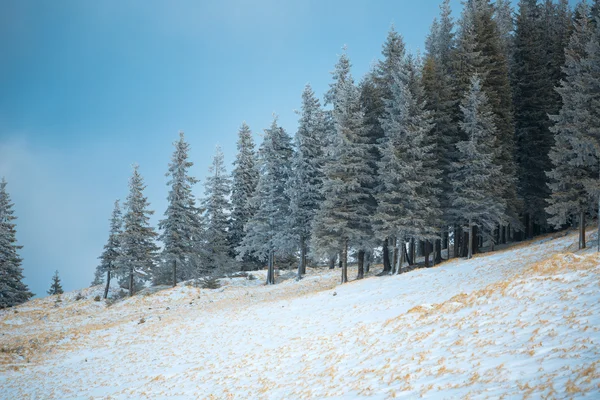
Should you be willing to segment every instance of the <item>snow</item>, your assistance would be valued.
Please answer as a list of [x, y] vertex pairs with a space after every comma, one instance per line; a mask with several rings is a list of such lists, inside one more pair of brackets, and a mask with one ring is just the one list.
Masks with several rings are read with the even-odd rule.
[[[600, 396], [600, 289], [600, 258], [591, 250], [573, 253], [576, 235], [558, 235], [468, 260], [452, 260], [435, 268], [415, 270], [398, 276], [370, 277], [338, 286], [340, 270], [308, 269], [306, 278], [298, 281], [282, 270], [275, 286], [264, 286], [264, 270], [253, 273], [257, 279], [234, 278], [222, 280], [223, 288], [215, 290], [199, 289], [183, 285], [125, 299], [109, 307], [92, 299], [103, 291], [100, 286], [66, 294], [56, 308], [54, 298], [35, 299], [19, 307], [0, 312], [0, 398], [111, 398], [115, 399], [136, 398], [345, 398], [370, 397], [375, 399], [428, 397], [432, 398], [565, 397]], [[79, 291], [85, 299], [74, 300]]]

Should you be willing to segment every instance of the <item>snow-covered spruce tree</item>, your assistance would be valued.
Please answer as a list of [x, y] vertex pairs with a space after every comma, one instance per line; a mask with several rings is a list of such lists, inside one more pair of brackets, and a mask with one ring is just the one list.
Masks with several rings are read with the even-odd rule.
[[497, 130], [494, 124], [494, 117], [486, 95], [483, 91], [480, 78], [476, 75], [472, 79], [471, 89], [460, 106], [464, 116], [460, 126], [468, 139], [457, 144], [460, 155], [459, 160], [453, 164], [453, 171], [450, 176], [453, 185], [452, 202], [457, 219], [462, 219], [464, 227], [469, 231], [468, 250], [468, 258], [472, 258], [473, 250], [473, 227], [486, 228], [483, 232], [488, 232], [507, 221], [505, 200], [497, 195], [495, 188], [499, 177], [502, 173], [502, 166], [498, 163]]
[[379, 168], [382, 185], [376, 217], [378, 224], [378, 233], [385, 237], [396, 237], [398, 259], [392, 269], [399, 274], [404, 261], [406, 239], [434, 240], [438, 238], [440, 211], [438, 196], [439, 170], [435, 169], [434, 145], [430, 134], [433, 127], [431, 114], [418, 97], [422, 96], [420, 82], [412, 61], [409, 57], [405, 64], [394, 73], [394, 83], [391, 88], [391, 98], [386, 101], [386, 113], [381, 121], [386, 136], [381, 146], [382, 159]]
[[159, 222], [159, 227], [162, 231], [160, 238], [164, 245], [160, 259], [162, 264], [153, 278], [154, 284], [171, 284], [175, 286], [180, 279], [190, 279], [192, 259], [195, 255], [194, 241], [202, 235], [201, 225], [199, 220], [195, 197], [192, 192], [193, 185], [197, 183], [196, 179], [189, 175], [189, 169], [194, 165], [189, 159], [190, 144], [185, 141], [184, 132], [179, 132], [179, 139], [173, 143], [175, 150], [171, 158], [167, 175], [170, 179], [167, 183], [170, 187], [167, 209], [164, 214], [165, 218]]
[[551, 180], [549, 185], [552, 192], [547, 210], [551, 217], [548, 222], [560, 227], [577, 215], [580, 229], [579, 248], [585, 248], [585, 216], [593, 208], [589, 189], [590, 183], [598, 180], [597, 156], [586, 138], [589, 132], [597, 132], [598, 122], [593, 127], [594, 120], [593, 115], [598, 111], [592, 109], [597, 94], [593, 94], [594, 84], [590, 79], [589, 68], [594, 66], [589, 65], [588, 51], [593, 48], [594, 29], [589, 16], [589, 9], [587, 3], [581, 3], [576, 10], [577, 17], [569, 43], [565, 51], [565, 65], [563, 69], [565, 78], [557, 89], [562, 98], [563, 105], [558, 115], [550, 116], [555, 123], [551, 128], [555, 136], [555, 144], [550, 153], [553, 168], [548, 174]]
[[430, 134], [435, 143], [435, 160], [437, 160], [437, 167], [441, 172], [439, 182], [439, 198], [442, 214], [441, 233], [444, 237], [443, 244], [436, 240], [435, 261], [441, 262], [441, 247], [447, 247], [449, 234], [449, 227], [455, 225], [456, 221], [452, 221], [450, 217], [451, 206], [449, 196], [452, 190], [450, 180], [448, 176], [451, 171], [451, 164], [457, 157], [456, 143], [460, 140], [458, 125], [458, 121], [454, 119], [457, 102], [454, 96], [453, 82], [452, 78], [453, 70], [452, 57], [455, 50], [454, 23], [451, 17], [450, 1], [446, 0], [441, 5], [441, 13], [439, 22], [435, 20], [427, 40], [427, 52], [422, 75], [426, 101], [426, 108], [431, 111], [433, 119], [433, 128]]
[[[250, 201], [254, 195], [258, 182], [259, 174], [257, 157], [255, 151], [255, 146], [250, 129], [245, 121], [240, 128], [238, 135], [237, 149], [238, 151], [234, 165], [232, 176], [231, 213], [230, 240], [231, 248], [233, 251], [232, 255], [235, 255], [235, 250], [241, 243], [245, 235], [244, 228], [255, 212], [255, 208], [252, 206]], [[258, 262], [255, 258], [246, 255], [241, 262], [241, 269], [253, 269]]]
[[106, 284], [103, 297], [107, 299], [111, 279], [120, 269], [118, 264], [121, 253], [121, 249], [120, 238], [122, 226], [122, 218], [119, 204], [119, 200], [116, 200], [110, 221], [110, 230], [107, 242], [104, 246], [104, 250], [99, 258], [100, 262], [96, 269], [96, 275], [101, 277], [106, 273]]
[[[366, 139], [367, 133], [363, 123], [363, 114], [360, 102], [360, 94], [348, 71], [342, 80], [338, 80], [337, 89], [333, 103], [334, 107], [333, 112], [337, 135], [332, 154], [324, 166], [323, 201], [313, 223], [311, 243], [312, 251], [319, 255], [330, 256], [334, 248], [341, 251], [342, 273], [341, 283], [347, 282], [347, 268], [348, 248], [353, 247], [359, 251], [364, 251], [372, 247], [372, 229], [369, 202], [372, 202], [372, 191], [369, 187], [374, 172], [368, 161], [368, 156], [371, 146]], [[337, 76], [340, 76], [347, 58], [344, 53], [336, 66]]]
[[545, 172], [552, 168], [548, 154], [553, 141], [549, 126], [546, 91], [550, 64], [547, 58], [545, 31], [544, 26], [546, 22], [542, 17], [542, 6], [538, 5], [536, 0], [520, 0], [516, 24], [515, 46], [513, 72], [513, 83], [516, 135], [516, 157], [518, 168], [518, 184], [519, 194], [523, 201], [523, 209], [527, 238], [533, 237], [535, 228], [539, 226], [543, 229], [546, 224], [545, 208], [549, 194]]
[[307, 258], [312, 222], [322, 200], [323, 173], [322, 175], [323, 149], [326, 138], [326, 123], [324, 114], [316, 97], [310, 85], [306, 85], [302, 95], [302, 108], [300, 112], [299, 126], [295, 138], [295, 144], [296, 150], [293, 155], [290, 179], [286, 189], [290, 202], [290, 211], [287, 224], [289, 230], [288, 237], [292, 242], [289, 247], [296, 247], [300, 249], [300, 257], [297, 274], [300, 279], [306, 272]]
[[[385, 135], [380, 121], [385, 114], [385, 100], [391, 98], [391, 88], [394, 83], [393, 75], [398, 69], [402, 63], [405, 55], [405, 46], [403, 38], [392, 26], [388, 31], [381, 53], [383, 58], [377, 62], [373, 71], [360, 83], [361, 93], [361, 101], [365, 115], [364, 122], [369, 138], [369, 142], [373, 147], [374, 157], [372, 166], [375, 176], [379, 177], [378, 167], [382, 156], [379, 146], [384, 139]], [[394, 259], [390, 260], [390, 249], [394, 244], [392, 238], [384, 237], [383, 242], [383, 273], [389, 273]], [[375, 198], [379, 199], [379, 191], [382, 185], [378, 179], [373, 179], [373, 191]], [[372, 211], [376, 213], [376, 202]]]
[[22, 260], [18, 254], [18, 250], [22, 248], [16, 241], [16, 226], [13, 221], [17, 218], [13, 214], [11, 199], [6, 189], [7, 183], [4, 177], [0, 183], [0, 309], [17, 305], [25, 302], [30, 299], [33, 295], [22, 281], [23, 279], [23, 271], [21, 266]]
[[500, 36], [502, 47], [505, 53], [505, 57], [509, 65], [512, 66], [514, 46], [514, 37], [515, 23], [513, 15], [514, 11], [509, 0], [496, 0], [494, 5], [495, 9], [494, 19], [496, 22]]
[[224, 163], [224, 156], [220, 146], [217, 146], [205, 185], [205, 197], [203, 201], [203, 207], [205, 210], [205, 223], [206, 228], [205, 235], [205, 264], [206, 272], [211, 273], [215, 273], [218, 275], [234, 271], [233, 260], [230, 255], [229, 232], [230, 221], [229, 216], [231, 206], [229, 202], [229, 198], [231, 191], [231, 183], [230, 178], [226, 171]]
[[136, 163], [133, 167], [133, 173], [129, 181], [129, 193], [125, 205], [125, 211], [123, 219], [123, 231], [120, 236], [121, 252], [118, 262], [119, 268], [119, 274], [128, 280], [129, 297], [136, 293], [135, 281], [148, 281], [155, 272], [158, 247], [155, 242], [157, 235], [153, 227], [149, 225], [149, 216], [155, 212], [148, 209], [149, 203], [143, 192], [145, 188], [142, 177], [139, 173], [139, 167]]
[[274, 117], [271, 127], [265, 130], [263, 141], [259, 149], [259, 166], [260, 174], [257, 189], [251, 201], [251, 205], [256, 208], [256, 211], [245, 227], [246, 234], [237, 250], [239, 261], [246, 255], [252, 256], [263, 262], [267, 261], [268, 265], [267, 284], [274, 284], [274, 256], [286, 256], [291, 251], [288, 247], [289, 243], [287, 239], [287, 218], [289, 214], [290, 200], [285, 189], [290, 176], [293, 151], [290, 137], [282, 127], [278, 126], [276, 117]]
[[498, 195], [505, 200], [510, 218], [501, 229], [500, 241], [506, 241], [508, 231], [507, 227], [508, 223], [517, 230], [522, 230], [522, 225], [518, 217], [521, 203], [517, 195], [516, 178], [516, 164], [514, 158], [514, 123], [512, 97], [512, 88], [510, 84], [508, 65], [500, 31], [494, 18], [494, 8], [489, 0], [468, 0], [465, 4], [461, 26], [468, 28], [461, 30], [460, 40], [473, 43], [467, 43], [466, 48], [471, 48], [478, 56], [472, 60], [476, 63], [467, 68], [472, 73], [461, 78], [463, 84], [469, 82], [466, 86], [467, 90], [459, 94], [460, 99], [470, 90], [470, 79], [473, 73], [479, 73], [481, 80], [482, 88], [489, 100], [489, 104], [494, 115], [494, 122], [497, 128], [498, 164], [502, 166], [502, 173], [497, 179], [495, 189]]
[[58, 270], [56, 270], [52, 278], [52, 280], [50, 288], [47, 292], [48, 295], [59, 295], [64, 293], [64, 291], [62, 287], [59, 275]]

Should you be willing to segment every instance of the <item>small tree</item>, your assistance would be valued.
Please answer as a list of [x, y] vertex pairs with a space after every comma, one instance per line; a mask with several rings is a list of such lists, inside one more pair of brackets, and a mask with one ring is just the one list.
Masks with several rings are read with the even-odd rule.
[[11, 199], [6, 190], [7, 183], [3, 178], [0, 184], [0, 309], [20, 304], [28, 300], [33, 296], [26, 285], [22, 282], [23, 276], [21, 265], [22, 260], [17, 253], [23, 247], [16, 244], [16, 230], [13, 222], [16, 218], [13, 214]]
[[52, 278], [52, 282], [49, 290], [47, 291], [48, 295], [59, 295], [64, 293], [63, 288], [62, 288], [59, 275], [58, 270], [56, 270]]
[[102, 282], [101, 277], [105, 272], [107, 279], [104, 294], [104, 298], [107, 298], [112, 275], [118, 268], [117, 262], [119, 257], [121, 254], [120, 237], [122, 224], [121, 213], [118, 199], [115, 202], [110, 224], [110, 231], [108, 240], [104, 247], [104, 251], [99, 258], [101, 261], [97, 268], [95, 281], [100, 280], [100, 285]]

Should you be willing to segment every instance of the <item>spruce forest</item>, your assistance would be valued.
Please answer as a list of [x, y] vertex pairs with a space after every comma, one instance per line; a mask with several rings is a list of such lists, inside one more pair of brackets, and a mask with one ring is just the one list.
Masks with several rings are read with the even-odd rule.
[[[398, 274], [416, 267], [431, 267], [452, 258], [467, 257], [568, 227], [580, 227], [579, 248], [586, 248], [586, 223], [597, 217], [600, 200], [600, 1], [580, 2], [572, 9], [566, 0], [522, 0], [513, 6], [509, 0], [466, 0], [460, 16], [453, 16], [448, 0], [443, 1], [432, 24], [423, 53], [412, 54], [406, 50], [401, 33], [391, 26], [382, 46], [380, 58], [363, 78], [352, 76], [351, 46], [343, 48], [331, 74], [331, 83], [322, 100], [308, 84], [299, 96], [298, 127], [293, 135], [280, 126], [276, 115], [257, 149], [251, 128], [243, 122], [239, 128], [236, 159], [229, 174], [222, 151], [217, 147], [201, 197], [196, 197], [198, 180], [188, 174], [193, 161], [183, 132], [173, 144], [173, 153], [168, 166], [168, 206], [156, 228], [149, 223], [153, 211], [144, 193], [143, 167], [134, 165], [127, 198], [114, 204], [110, 229], [92, 285], [105, 284], [104, 298], [114, 279], [131, 295], [148, 285], [176, 285], [180, 282], [207, 276], [218, 277], [267, 267], [266, 284], [277, 284], [275, 270], [294, 268], [300, 280], [309, 266], [341, 267], [341, 283], [348, 282], [348, 263], [357, 263], [357, 280], [381, 262], [384, 274]], [[0, 186], [0, 307], [7, 307], [22, 303], [33, 296], [24, 284], [11, 200], [4, 180]], [[57, 270], [52, 291], [57, 292]]]

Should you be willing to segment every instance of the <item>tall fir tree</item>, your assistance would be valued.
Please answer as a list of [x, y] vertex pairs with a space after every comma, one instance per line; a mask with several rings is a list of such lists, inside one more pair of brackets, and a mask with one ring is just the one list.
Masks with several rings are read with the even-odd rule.
[[231, 193], [231, 182], [224, 165], [224, 156], [220, 146], [217, 146], [205, 185], [205, 195], [203, 206], [205, 210], [206, 242], [206, 254], [204, 264], [208, 272], [220, 274], [233, 272], [234, 268], [233, 261], [230, 254], [229, 230], [230, 222], [229, 217], [231, 206], [229, 202], [229, 198]]
[[[382, 156], [379, 147], [385, 136], [380, 121], [385, 113], [385, 100], [391, 98], [391, 88], [393, 84], [393, 74], [402, 63], [405, 55], [405, 46], [403, 38], [392, 26], [389, 30], [381, 52], [383, 58], [377, 62], [371, 72], [360, 83], [361, 97], [361, 102], [364, 114], [364, 121], [368, 142], [372, 146], [369, 153], [369, 157], [375, 176], [379, 177], [378, 166]], [[383, 238], [383, 256], [384, 272], [389, 272], [391, 268], [388, 245], [391, 239]], [[374, 200], [379, 198], [379, 190], [381, 183], [376, 179], [372, 179], [372, 188]], [[377, 204], [375, 201], [372, 205], [372, 213], [376, 211]]]
[[523, 201], [523, 210], [527, 237], [532, 238], [536, 227], [544, 228], [546, 224], [546, 214], [544, 210], [549, 194], [545, 172], [552, 168], [548, 154], [552, 143], [552, 135], [549, 129], [548, 108], [548, 99], [546, 91], [548, 86], [549, 62], [546, 48], [545, 21], [542, 14], [542, 7], [534, 0], [520, 0], [516, 23], [515, 47], [513, 73], [513, 94], [515, 110], [516, 142], [516, 158], [518, 166], [518, 184], [519, 194]]
[[471, 79], [471, 88], [461, 104], [463, 119], [460, 126], [468, 140], [456, 144], [460, 154], [459, 160], [453, 164], [453, 171], [450, 176], [453, 184], [452, 202], [457, 218], [462, 220], [464, 226], [469, 233], [468, 248], [468, 259], [473, 255], [473, 246], [474, 226], [485, 232], [491, 232], [499, 224], [505, 223], [508, 218], [505, 199], [496, 195], [494, 188], [499, 177], [502, 173], [502, 166], [499, 162], [497, 140], [498, 132], [495, 126], [495, 119], [480, 79], [476, 74]]
[[[116, 200], [110, 221], [110, 230], [108, 239], [100, 258], [100, 263], [97, 267], [96, 272], [96, 276], [101, 276], [106, 275], [106, 284], [103, 297], [107, 298], [111, 280], [120, 270], [118, 263], [121, 255], [121, 247], [120, 236], [122, 232], [122, 217], [119, 200]], [[101, 284], [104, 280], [102, 279]]]
[[560, 227], [574, 218], [578, 219], [580, 229], [579, 242], [579, 248], [586, 248], [585, 235], [585, 218], [592, 208], [592, 201], [586, 190], [586, 182], [589, 178], [597, 176], [594, 172], [597, 168], [591, 169], [582, 165], [579, 146], [583, 141], [588, 127], [586, 115], [586, 106], [587, 98], [584, 79], [585, 69], [586, 48], [592, 37], [593, 30], [589, 14], [589, 9], [587, 3], [581, 3], [576, 10], [576, 18], [568, 46], [565, 50], [565, 64], [563, 70], [565, 76], [557, 90], [561, 97], [563, 105], [558, 114], [550, 116], [554, 124], [551, 129], [555, 136], [555, 143], [550, 153], [553, 168], [548, 174], [550, 181], [549, 186], [552, 191], [547, 210], [550, 216], [549, 222], [556, 226]]
[[347, 67], [349, 63], [347, 56], [343, 53], [336, 67], [334, 78], [341, 76], [345, 77], [336, 81], [337, 90], [333, 99], [333, 113], [337, 134], [332, 155], [324, 166], [323, 202], [313, 222], [312, 241], [311, 245], [317, 254], [329, 256], [336, 249], [341, 250], [342, 274], [341, 283], [347, 282], [347, 263], [349, 247], [353, 247], [364, 255], [364, 251], [372, 246], [372, 235], [371, 216], [369, 212], [372, 199], [372, 190], [370, 186], [374, 172], [369, 162], [369, 153], [372, 147], [367, 138], [368, 133], [364, 126], [364, 118], [360, 100], [360, 94]]
[[199, 182], [195, 178], [189, 175], [189, 169], [194, 165], [189, 159], [190, 144], [185, 141], [184, 132], [179, 132], [179, 139], [173, 143], [175, 150], [171, 158], [166, 176], [170, 177], [167, 183], [170, 187], [167, 209], [164, 214], [165, 218], [159, 222], [159, 227], [162, 231], [159, 239], [164, 243], [160, 259], [161, 265], [153, 279], [155, 284], [165, 284], [169, 283], [176, 287], [178, 281], [191, 278], [193, 274], [193, 258], [197, 255], [194, 244], [203, 233], [195, 198], [192, 192], [193, 185]]
[[6, 189], [7, 183], [4, 177], [0, 183], [0, 309], [14, 306], [25, 302], [30, 299], [33, 295], [22, 281], [24, 277], [23, 270], [21, 266], [22, 260], [17, 252], [23, 247], [17, 244], [15, 218], [13, 208], [13, 204]]
[[290, 247], [296, 247], [300, 249], [300, 256], [297, 275], [300, 279], [306, 272], [308, 249], [308, 245], [310, 241], [311, 225], [322, 199], [322, 192], [323, 181], [322, 166], [324, 159], [323, 147], [325, 143], [327, 131], [325, 116], [312, 88], [307, 84], [302, 95], [302, 108], [300, 114], [299, 126], [295, 138], [295, 150], [292, 161], [290, 180], [286, 188], [290, 201], [290, 212], [288, 222], [289, 238], [296, 245], [290, 244]]
[[[499, 175], [494, 189], [497, 195], [503, 198], [507, 207], [507, 214], [510, 218], [505, 222], [518, 230], [523, 228], [518, 216], [522, 205], [517, 193], [517, 186], [516, 163], [514, 158], [515, 140], [514, 121], [512, 97], [512, 89], [509, 77], [509, 66], [502, 40], [501, 34], [494, 16], [494, 7], [489, 0], [469, 0], [465, 2], [461, 24], [460, 43], [459, 50], [467, 50], [467, 55], [460, 55], [463, 62], [470, 65], [463, 65], [458, 84], [460, 99], [471, 90], [471, 78], [474, 73], [479, 74], [483, 90], [487, 96], [492, 111], [494, 115], [494, 123], [497, 130], [498, 164], [502, 166], [502, 174]], [[508, 229], [505, 225], [501, 230], [500, 240], [504, 242], [507, 238]]]
[[[257, 187], [259, 177], [258, 162], [255, 150], [255, 145], [251, 131], [247, 124], [244, 122], [238, 131], [237, 154], [232, 175], [231, 214], [230, 239], [231, 248], [234, 249], [232, 255], [235, 255], [235, 250], [241, 243], [245, 235], [244, 228], [257, 210], [250, 204]], [[250, 269], [257, 265], [257, 260], [246, 255], [241, 262], [242, 269]]]
[[423, 96], [420, 79], [412, 60], [408, 58], [405, 64], [393, 73], [394, 83], [391, 89], [391, 98], [386, 101], [386, 113], [381, 121], [386, 136], [381, 146], [382, 159], [379, 166], [382, 185], [376, 218], [380, 235], [396, 238], [396, 263], [393, 267], [394, 273], [400, 273], [404, 260], [406, 238], [411, 238], [423, 240], [437, 240], [441, 214], [438, 197], [439, 170], [435, 169], [435, 144], [430, 136], [433, 126], [431, 112], [426, 110], [422, 101]]
[[64, 293], [64, 291], [62, 287], [59, 275], [58, 270], [56, 270], [52, 278], [52, 280], [50, 288], [47, 292], [48, 295], [59, 295]]
[[239, 260], [248, 255], [255, 257], [262, 262], [267, 261], [268, 265], [267, 284], [274, 284], [274, 255], [284, 256], [290, 253], [287, 240], [287, 216], [289, 215], [290, 203], [289, 195], [285, 189], [290, 176], [293, 151], [290, 137], [282, 127], [279, 127], [275, 116], [269, 129], [265, 129], [265, 134], [259, 150], [259, 165], [260, 175], [256, 191], [250, 203], [257, 210], [246, 225], [246, 234], [237, 250]]
[[[423, 85], [426, 101], [426, 108], [431, 112], [433, 120], [433, 126], [431, 134], [435, 144], [435, 159], [437, 163], [437, 167], [441, 172], [439, 182], [439, 201], [442, 213], [441, 227], [447, 247], [449, 232], [449, 227], [456, 223], [450, 219], [452, 206], [449, 197], [452, 188], [449, 176], [451, 169], [451, 163], [455, 161], [457, 156], [456, 144], [460, 139], [458, 124], [454, 119], [457, 102], [454, 97], [453, 77], [453, 54], [455, 50], [454, 23], [452, 19], [449, 1], [445, 0], [440, 7], [441, 11], [439, 23], [435, 20], [427, 40], [427, 52], [423, 69]], [[436, 262], [441, 261], [441, 242], [436, 242]]]
[[119, 260], [119, 274], [127, 280], [129, 296], [133, 296], [137, 289], [136, 282], [140, 283], [150, 280], [155, 272], [158, 247], [155, 242], [157, 235], [154, 229], [149, 223], [150, 216], [155, 212], [148, 209], [149, 203], [143, 193], [145, 186], [142, 177], [139, 173], [139, 167], [136, 163], [133, 167], [133, 173], [129, 181], [129, 193], [125, 205], [125, 211], [123, 219], [123, 231], [120, 237], [121, 253]]

